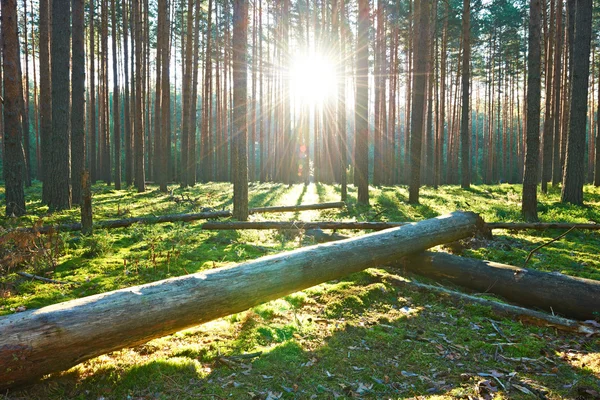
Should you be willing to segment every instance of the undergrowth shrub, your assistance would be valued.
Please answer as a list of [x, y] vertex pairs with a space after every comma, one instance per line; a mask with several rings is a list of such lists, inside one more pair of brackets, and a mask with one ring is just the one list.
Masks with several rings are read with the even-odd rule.
[[101, 233], [97, 233], [92, 236], [86, 237], [83, 242], [83, 247], [85, 250], [82, 257], [89, 258], [93, 258], [108, 254], [112, 248], [112, 242], [109, 235], [103, 232]]
[[36, 272], [53, 270], [57, 267], [59, 259], [64, 253], [65, 249], [64, 242], [58, 232], [51, 230], [47, 234], [42, 234], [35, 230], [35, 228], [41, 226], [41, 221], [36, 223], [32, 232], [15, 230], [6, 232], [0, 231], [0, 276], [3, 276], [16, 269], [27, 269]]

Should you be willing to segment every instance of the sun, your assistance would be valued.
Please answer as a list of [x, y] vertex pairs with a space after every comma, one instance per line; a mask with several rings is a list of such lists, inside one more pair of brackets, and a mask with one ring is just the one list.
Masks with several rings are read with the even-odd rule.
[[337, 76], [334, 62], [322, 55], [313, 53], [309, 55], [297, 56], [294, 60], [291, 66], [290, 87], [291, 85], [291, 95], [295, 100], [308, 105], [320, 105], [326, 100], [335, 96], [337, 88]]

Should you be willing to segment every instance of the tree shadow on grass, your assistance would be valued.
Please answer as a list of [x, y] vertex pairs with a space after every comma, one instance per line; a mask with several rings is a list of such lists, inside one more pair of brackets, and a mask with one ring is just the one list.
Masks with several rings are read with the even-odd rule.
[[[157, 358], [151, 354], [171, 339], [122, 351], [119, 364], [94, 362], [95, 368], [82, 375], [86, 368], [72, 370], [20, 392], [10, 393], [7, 398], [99, 398], [149, 397], [162, 399], [175, 398], [266, 398], [269, 392], [282, 399], [303, 398], [393, 398], [437, 395], [456, 397], [481, 394], [479, 387], [492, 387], [510, 398], [527, 398], [513, 384], [537, 393], [549, 389], [549, 396], [576, 397], [580, 391], [596, 387], [600, 381], [590, 369], [552, 351], [584, 355], [600, 351], [600, 344], [592, 338], [570, 335], [558, 335], [550, 329], [525, 326], [511, 320], [498, 318], [487, 308], [449, 300], [432, 293], [422, 293], [388, 284], [384, 275], [380, 279], [366, 273], [357, 273], [346, 279], [329, 283], [331, 290], [321, 293], [341, 301], [351, 293], [364, 302], [344, 301], [345, 307], [319, 313], [310, 304], [298, 307], [296, 321], [283, 321], [277, 315], [265, 318], [253, 312], [246, 313], [231, 337], [226, 335], [227, 344], [207, 333], [177, 334], [177, 342], [188, 341], [184, 346], [164, 352]], [[293, 328], [288, 335], [277, 336], [274, 332], [286, 323]], [[235, 355], [263, 350], [259, 357], [235, 359]], [[366, 296], [356, 295], [356, 289], [374, 287]], [[258, 335], [266, 347], [254, 348]], [[565, 383], [576, 381], [574, 388], [565, 387]], [[233, 361], [220, 361], [222, 355]]]

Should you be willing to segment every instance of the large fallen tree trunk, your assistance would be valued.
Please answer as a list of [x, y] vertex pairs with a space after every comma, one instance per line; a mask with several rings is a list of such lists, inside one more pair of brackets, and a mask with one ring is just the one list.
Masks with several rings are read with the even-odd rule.
[[580, 322], [565, 318], [509, 304], [505, 304], [495, 301], [451, 290], [443, 287], [430, 285], [418, 282], [406, 280], [398, 277], [391, 276], [387, 276], [383, 278], [396, 286], [407, 286], [425, 292], [432, 292], [447, 296], [453, 300], [470, 302], [490, 307], [494, 313], [506, 317], [534, 324], [540, 326], [549, 326], [563, 331], [586, 334], [597, 334], [599, 330], [594, 327], [586, 325]]
[[235, 267], [221, 268], [88, 297], [0, 318], [0, 388], [29, 382], [46, 374], [66, 369], [93, 357], [125, 347], [134, 345], [249, 308], [264, 302], [377, 265], [399, 261], [403, 256], [441, 244], [467, 237], [475, 233], [482, 223], [475, 213], [457, 212], [447, 215], [394, 229], [336, 242], [313, 246], [248, 262]]
[[348, 229], [353, 230], [357, 229], [366, 230], [383, 230], [410, 224], [410, 222], [352, 222], [330, 221], [311, 222], [293, 221], [257, 221], [239, 222], [235, 221], [231, 222], [217, 222], [211, 221], [203, 224], [201, 229], [208, 230], [226, 230], [249, 229], [298, 229], [302, 230], [315, 229]]
[[[135, 217], [123, 219], [99, 221], [93, 224], [93, 229], [106, 229], [126, 227], [136, 224], [151, 224], [175, 222], [189, 222], [199, 220], [232, 217], [232, 212], [228, 210], [195, 213], [163, 215], [164, 216]], [[317, 210], [339, 208], [344, 208], [345, 202], [332, 202], [326, 203], [303, 205], [266, 207], [253, 208], [249, 210], [249, 214], [262, 213], [287, 212], [294, 212], [310, 210]], [[82, 229], [81, 223], [69, 223], [71, 224], [48, 225], [30, 228], [19, 228], [15, 230], [26, 232], [38, 232], [44, 234], [51, 232], [78, 231]]]
[[402, 265], [408, 271], [431, 278], [441, 283], [448, 282], [475, 290], [482, 293], [490, 293], [500, 295], [505, 299], [520, 305], [539, 309], [551, 313], [557, 313], [567, 317], [583, 320], [597, 318], [600, 314], [600, 281], [578, 278], [556, 273], [549, 273], [492, 262], [460, 257], [445, 253], [428, 252], [407, 257]]

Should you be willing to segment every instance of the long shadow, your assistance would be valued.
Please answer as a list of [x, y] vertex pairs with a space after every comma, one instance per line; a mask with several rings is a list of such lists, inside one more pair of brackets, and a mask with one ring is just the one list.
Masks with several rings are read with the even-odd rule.
[[[297, 204], [298, 206], [302, 204], [305, 194], [307, 193], [308, 185], [304, 184], [302, 186], [302, 191], [299, 196], [296, 202], [296, 206]], [[297, 210], [294, 214], [294, 220], [299, 220], [300, 218], [300, 212], [298, 211]]]

